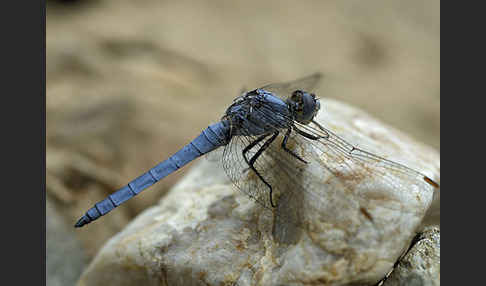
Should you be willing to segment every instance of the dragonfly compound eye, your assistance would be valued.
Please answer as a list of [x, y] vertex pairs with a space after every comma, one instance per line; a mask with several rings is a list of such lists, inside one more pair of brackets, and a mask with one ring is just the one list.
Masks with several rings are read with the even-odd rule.
[[300, 90], [295, 90], [292, 94], [288, 102], [297, 121], [304, 124], [308, 124], [313, 118], [316, 114], [320, 108], [319, 100], [315, 98], [315, 94], [308, 93]]

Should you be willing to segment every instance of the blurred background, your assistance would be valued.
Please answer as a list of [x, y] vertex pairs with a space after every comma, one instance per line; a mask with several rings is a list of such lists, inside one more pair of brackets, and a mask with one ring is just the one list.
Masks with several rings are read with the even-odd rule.
[[99, 0], [67, 1], [47, 1], [46, 26], [46, 97], [47, 262], [48, 285], [68, 285], [76, 281], [82, 270], [106, 241], [146, 207], [155, 204], [172, 185], [187, 172], [191, 165], [170, 176], [88, 228], [74, 229], [73, 224], [92, 205], [175, 152], [211, 123], [218, 121], [225, 109], [243, 88], [255, 88], [268, 83], [290, 80], [318, 71], [325, 75], [317, 96], [336, 99], [356, 106], [440, 151], [440, 4], [438, 0], [378, 1], [281, 1], [239, 1]]

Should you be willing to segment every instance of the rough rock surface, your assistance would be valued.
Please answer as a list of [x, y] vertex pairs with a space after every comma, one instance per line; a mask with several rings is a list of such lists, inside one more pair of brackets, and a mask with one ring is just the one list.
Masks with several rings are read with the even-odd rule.
[[386, 286], [436, 286], [440, 285], [440, 229], [436, 227], [428, 227], [416, 238], [416, 242], [399, 262], [396, 267], [387, 279], [383, 285]]
[[[391, 172], [382, 177], [374, 177], [363, 168], [361, 174], [343, 168], [338, 176], [332, 176], [326, 168], [343, 162], [326, 162], [319, 166], [309, 166], [306, 171], [318, 175], [305, 179], [306, 189], [299, 198], [305, 218], [303, 225], [287, 224], [282, 215], [284, 210], [278, 208], [272, 212], [259, 206], [234, 188], [217, 162], [203, 159], [191, 171], [159, 204], [146, 210], [105, 245], [82, 275], [77, 285], [302, 285], [372, 285], [386, 275], [402, 253], [406, 250], [416, 231], [420, 226], [438, 190], [430, 188], [422, 182], [407, 181]], [[361, 148], [404, 164], [423, 173], [439, 183], [440, 159], [436, 151], [377, 121], [359, 110], [335, 101], [321, 99], [322, 108], [317, 121]], [[358, 179], [352, 188], [339, 182]], [[94, 223], [103, 224], [103, 217]]]

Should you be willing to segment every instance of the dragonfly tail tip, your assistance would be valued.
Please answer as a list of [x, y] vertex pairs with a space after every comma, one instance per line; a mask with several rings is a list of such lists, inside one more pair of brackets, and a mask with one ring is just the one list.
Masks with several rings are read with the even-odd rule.
[[84, 216], [80, 218], [74, 226], [75, 227], [77, 228], [81, 227], [86, 224], [90, 222], [90, 220], [85, 216]]

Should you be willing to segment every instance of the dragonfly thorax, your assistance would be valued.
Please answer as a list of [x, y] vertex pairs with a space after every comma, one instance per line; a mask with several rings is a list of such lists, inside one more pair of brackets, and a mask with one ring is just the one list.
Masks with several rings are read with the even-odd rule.
[[243, 135], [252, 136], [272, 133], [280, 129], [286, 129], [290, 127], [293, 119], [287, 103], [278, 97], [271, 93], [261, 89], [256, 89], [245, 94], [235, 99], [233, 103], [226, 111], [223, 119], [228, 121], [231, 125], [231, 136], [236, 135]]

